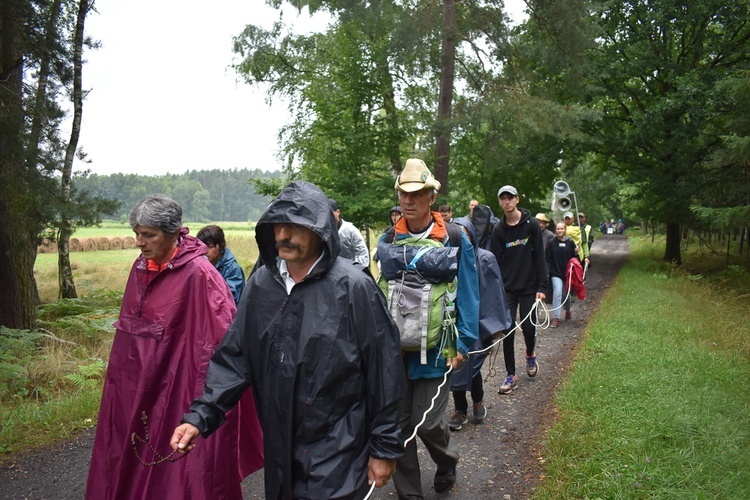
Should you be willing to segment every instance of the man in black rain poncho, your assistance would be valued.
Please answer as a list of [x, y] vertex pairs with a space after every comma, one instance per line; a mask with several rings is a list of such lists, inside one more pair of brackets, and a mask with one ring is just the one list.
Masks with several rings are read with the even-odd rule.
[[397, 422], [398, 404], [406, 389], [398, 329], [388, 313], [384, 297], [363, 267], [338, 257], [339, 239], [327, 196], [315, 185], [300, 180], [287, 186], [268, 207], [255, 228], [262, 263], [251, 277], [239, 304], [237, 316], [211, 360], [203, 395], [193, 403], [172, 438], [173, 449], [190, 450], [198, 433], [207, 438], [223, 421], [225, 413], [234, 406], [249, 386], [253, 390], [264, 434], [266, 498], [364, 498], [372, 481], [378, 488], [386, 484], [395, 469], [395, 460], [403, 455], [403, 438]]

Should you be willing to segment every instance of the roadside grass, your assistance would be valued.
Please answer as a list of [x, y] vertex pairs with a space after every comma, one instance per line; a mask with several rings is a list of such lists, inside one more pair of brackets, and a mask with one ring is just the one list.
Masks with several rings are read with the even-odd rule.
[[108, 355], [114, 333], [110, 324], [117, 318], [123, 293], [100, 289], [84, 298], [61, 300], [40, 306], [38, 313], [38, 328], [31, 331], [0, 329], [0, 463], [12, 452], [49, 446], [95, 424]]
[[750, 331], [750, 277], [747, 259], [726, 269], [726, 257], [689, 254], [682, 269], [661, 263], [662, 242], [653, 247], [648, 239], [631, 238], [631, 261], [625, 266], [589, 324], [584, 344], [577, 357], [569, 377], [556, 398], [560, 416], [545, 442], [545, 478], [535, 492], [534, 498], [750, 498]]

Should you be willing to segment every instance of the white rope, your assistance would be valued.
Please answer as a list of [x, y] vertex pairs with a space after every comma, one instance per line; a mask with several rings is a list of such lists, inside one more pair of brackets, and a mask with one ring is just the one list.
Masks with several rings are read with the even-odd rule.
[[[423, 413], [422, 417], [419, 423], [416, 425], [412, 434], [404, 443], [404, 448], [416, 437], [418, 430], [424, 423], [426, 419], [426, 416], [434, 407], [435, 402], [440, 393], [441, 390], [446, 383], [448, 378], [448, 375], [452, 372], [453, 368], [452, 364], [448, 364], [448, 368], [445, 373], [443, 379], [431, 401], [431, 403], [427, 410]], [[371, 486], [369, 493], [367, 495], [363, 500], [368, 500], [372, 494], [376, 485], [375, 481]]]
[[[515, 327], [503, 336], [497, 339], [489, 346], [480, 350], [467, 352], [467, 356], [480, 354], [490, 350], [501, 342], [516, 330], [520, 330], [524, 321], [529, 320], [535, 327], [548, 328], [550, 321], [549, 315], [550, 311], [542, 299], [536, 299], [534, 304], [525, 318], [521, 321], [515, 323]], [[431, 403], [427, 410], [424, 412], [420, 421], [414, 429], [413, 433], [404, 443], [404, 448], [417, 436], [418, 430], [424, 423], [427, 415], [434, 407], [435, 402], [453, 369], [453, 365], [449, 365], [448, 369], [445, 373], [443, 379], [431, 401]], [[540, 303], [545, 319], [540, 323], [535, 322], [531, 317], [534, 312], [540, 307]], [[568, 289], [566, 297], [557, 309], [561, 307], [569, 297], [572, 286], [572, 279], [569, 278]], [[367, 495], [363, 500], [368, 500], [374, 491], [376, 484], [374, 481]], [[569, 275], [572, 275], [572, 265], [569, 271]], [[468, 357], [465, 362], [469, 361]]]
[[373, 482], [368, 493], [364, 498], [363, 500], [368, 500], [374, 491], [374, 490], [376, 486], [376, 482]]
[[468, 354], [469, 356], [473, 354], [480, 354], [486, 351], [490, 350], [501, 342], [506, 338], [512, 333], [518, 330], [520, 331], [522, 325], [527, 319], [537, 326], [530, 318], [531, 316], [538, 307], [540, 303], [544, 306], [544, 302], [539, 299], [537, 299], [529, 312], [525, 318], [519, 322], [515, 322], [515, 327], [507, 333], [501, 337], [497, 339], [489, 346], [480, 350], [474, 351], [470, 351]]
[[432, 399], [429, 407], [424, 413], [421, 420], [414, 429], [412, 434], [404, 443], [404, 448], [416, 437], [419, 427], [424, 424], [426, 419], [426, 415], [434, 408], [435, 401], [439, 395], [442, 388], [446, 383], [448, 378], [448, 374], [452, 372], [453, 366], [449, 365], [448, 369], [445, 373], [443, 379], [441, 383], [438, 387], [435, 395]]

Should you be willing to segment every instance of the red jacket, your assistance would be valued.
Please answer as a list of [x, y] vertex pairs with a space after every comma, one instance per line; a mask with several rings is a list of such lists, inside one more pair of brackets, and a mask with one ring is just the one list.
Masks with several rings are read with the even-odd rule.
[[580, 259], [574, 257], [570, 259], [567, 266], [567, 270], [565, 274], [565, 290], [572, 289], [576, 295], [581, 300], [585, 300], [586, 292], [583, 277], [583, 269], [579, 260]]
[[[170, 438], [193, 399], [201, 395], [209, 360], [236, 314], [235, 302], [225, 281], [205, 256], [206, 246], [195, 238], [187, 235], [187, 228], [182, 228], [178, 252], [162, 271], [150, 271], [144, 258], [140, 255], [132, 267], [124, 295], [104, 386], [86, 493], [88, 499], [195, 499], [242, 498], [240, 482], [244, 477], [262, 466], [262, 436], [250, 390], [245, 395], [245, 403], [227, 415], [227, 422], [211, 439], [200, 441], [192, 452], [176, 462], [166, 461], [155, 466], [143, 466], [134, 452], [134, 447], [144, 462], [160, 461], [150, 447], [163, 457], [171, 453]], [[145, 439], [148, 431], [149, 443], [131, 442], [133, 433]], [[147, 431], [141, 418], [144, 411], [149, 419]]]

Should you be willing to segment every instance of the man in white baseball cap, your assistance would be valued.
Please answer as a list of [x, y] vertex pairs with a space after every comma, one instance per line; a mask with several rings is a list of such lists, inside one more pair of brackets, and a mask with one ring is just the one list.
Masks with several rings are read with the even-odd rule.
[[577, 251], [579, 259], [582, 263], [590, 263], [590, 251], [587, 244], [583, 244], [581, 228], [577, 225], [574, 224], [574, 216], [572, 212], [568, 211], [563, 214], [565, 224], [567, 227], [566, 231], [568, 236], [574, 241], [577, 246]]

